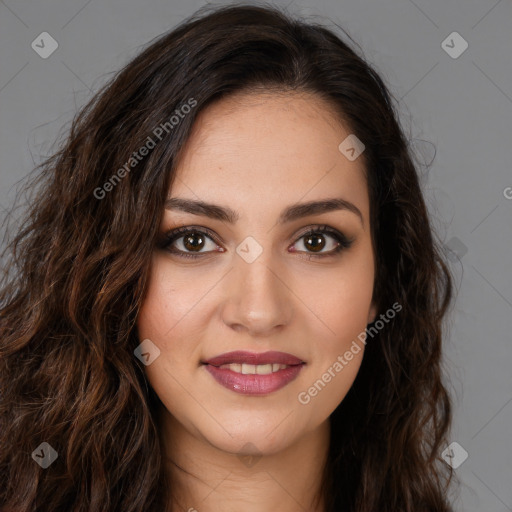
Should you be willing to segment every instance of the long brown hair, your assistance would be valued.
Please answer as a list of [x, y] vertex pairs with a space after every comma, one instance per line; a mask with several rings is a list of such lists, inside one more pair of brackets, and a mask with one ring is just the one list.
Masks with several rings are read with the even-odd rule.
[[[215, 100], [240, 90], [264, 89], [309, 91], [329, 101], [344, 123], [367, 146], [363, 154], [369, 190], [372, 234], [376, 256], [375, 300], [381, 314], [397, 301], [403, 307], [398, 315], [368, 343], [360, 371], [350, 392], [331, 416], [331, 446], [322, 486], [329, 512], [450, 512], [446, 492], [453, 474], [439, 456], [451, 423], [451, 407], [442, 372], [442, 323], [452, 298], [452, 279], [432, 231], [412, 155], [399, 122], [393, 97], [375, 70], [335, 32], [319, 24], [305, 22], [273, 7], [237, 5], [204, 9], [152, 43], [127, 65], [78, 113], [58, 151], [38, 168], [25, 188], [31, 195], [24, 220], [7, 247], [0, 298], [0, 510], [8, 512], [81, 511], [144, 512], [164, 509], [173, 493], [165, 473], [155, 414], [159, 400], [147, 382], [142, 366], [132, 353], [139, 343], [134, 326], [146, 289], [151, 258], [168, 190], [172, 186], [179, 152], [186, 141], [198, 113]], [[33, 452], [45, 441], [59, 456], [46, 470], [36, 463]]]

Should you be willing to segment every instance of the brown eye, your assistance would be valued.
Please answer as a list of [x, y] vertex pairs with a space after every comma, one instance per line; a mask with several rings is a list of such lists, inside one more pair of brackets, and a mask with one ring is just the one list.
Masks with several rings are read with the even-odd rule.
[[322, 250], [325, 246], [325, 242], [324, 237], [323, 235], [319, 236], [320, 235], [311, 235], [304, 238], [305, 242], [304, 244], [307, 249], [312, 251], [314, 252], [318, 252]]
[[191, 258], [205, 256], [213, 252], [224, 252], [223, 248], [219, 246], [215, 239], [215, 235], [205, 228], [200, 230], [198, 229], [185, 227], [178, 228], [166, 234], [158, 244], [160, 248], [178, 256], [188, 257]]
[[342, 241], [336, 235], [332, 234], [317, 232], [312, 232], [301, 236], [295, 245], [297, 251], [313, 253], [323, 253], [327, 254], [332, 252], [342, 245]]
[[205, 244], [205, 237], [200, 233], [196, 232], [192, 232], [192, 233], [183, 237], [183, 244], [186, 250], [193, 251], [197, 251], [203, 248]]
[[348, 238], [343, 234], [336, 230], [327, 226], [317, 226], [311, 228], [300, 236], [293, 246], [292, 252], [307, 254], [309, 258], [318, 257], [326, 257], [333, 256], [341, 252], [342, 250], [350, 248], [354, 240]]

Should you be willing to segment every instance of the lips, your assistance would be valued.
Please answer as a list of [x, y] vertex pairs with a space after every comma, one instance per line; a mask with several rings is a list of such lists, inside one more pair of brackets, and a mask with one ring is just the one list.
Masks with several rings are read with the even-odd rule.
[[237, 351], [223, 354], [203, 362], [203, 366], [216, 381], [224, 387], [236, 393], [247, 395], [265, 395], [276, 391], [287, 385], [297, 377], [305, 364], [302, 360], [290, 354], [272, 351], [259, 354], [241, 351]]
[[235, 351], [233, 352], [225, 353], [205, 361], [204, 364], [208, 364], [214, 366], [219, 366], [227, 364], [247, 364], [254, 365], [277, 364], [282, 364], [290, 366], [303, 364], [302, 360], [290, 354], [282, 352], [271, 351], [263, 353], [254, 353], [243, 351]]

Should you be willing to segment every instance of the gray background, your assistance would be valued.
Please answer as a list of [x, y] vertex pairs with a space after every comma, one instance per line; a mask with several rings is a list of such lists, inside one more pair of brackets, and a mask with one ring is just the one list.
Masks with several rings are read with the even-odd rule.
[[[458, 298], [447, 326], [446, 363], [455, 400], [455, 421], [451, 440], [459, 443], [470, 455], [455, 471], [462, 484], [456, 510], [496, 512], [512, 511], [512, 445], [510, 438], [512, 419], [512, 374], [510, 370], [512, 315], [512, 174], [511, 170], [512, 116], [512, 2], [505, 0], [460, 0], [450, 1], [402, 0], [274, 1], [278, 5], [288, 5], [291, 12], [328, 18], [345, 28], [364, 50], [364, 54], [385, 79], [399, 103], [402, 122], [421, 163], [423, 185], [437, 231], [444, 242], [459, 289]], [[0, 0], [0, 185], [0, 222], [13, 202], [17, 182], [49, 153], [58, 134], [63, 132], [77, 109], [148, 41], [172, 27], [205, 3], [200, 1], [42, 0]], [[60, 45], [52, 55], [44, 60], [30, 46], [42, 32], [48, 32]], [[470, 45], [464, 53], [453, 59], [442, 47], [442, 42], [456, 30]], [[459, 50], [459, 42], [448, 40], [448, 44]]]

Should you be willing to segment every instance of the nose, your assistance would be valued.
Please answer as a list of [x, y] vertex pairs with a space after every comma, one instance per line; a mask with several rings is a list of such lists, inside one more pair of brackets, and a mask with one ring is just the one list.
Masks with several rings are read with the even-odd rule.
[[223, 322], [233, 330], [257, 337], [263, 337], [281, 330], [291, 322], [293, 308], [293, 295], [283, 279], [271, 266], [269, 260], [261, 256], [257, 260], [249, 264], [240, 258], [235, 262], [235, 267], [229, 274], [227, 283], [227, 295], [222, 310]]

